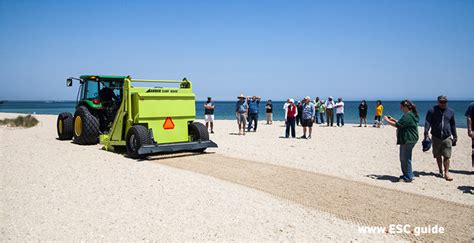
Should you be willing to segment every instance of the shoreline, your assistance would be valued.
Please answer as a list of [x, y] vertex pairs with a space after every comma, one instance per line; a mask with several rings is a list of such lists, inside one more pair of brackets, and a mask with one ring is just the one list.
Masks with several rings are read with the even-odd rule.
[[[30, 115], [35, 116], [49, 116], [57, 118], [57, 115], [51, 114], [45, 114], [27, 113], [23, 113], [1, 112], [0, 110], [0, 114], [4, 114], [8, 116]], [[333, 128], [337, 128], [350, 127], [359, 128], [358, 125], [360, 124], [352, 123], [344, 123], [346, 124], [342, 127], [338, 127], [335, 123], [332, 127]], [[236, 119], [215, 119], [215, 122], [223, 121], [224, 122], [237, 122]], [[324, 124], [320, 124], [314, 123], [312, 128], [317, 127], [325, 128], [324, 127], [330, 128], [332, 126], [328, 126]], [[261, 121], [259, 118], [259, 128], [260, 126], [264, 126], [273, 125], [271, 124], [266, 124], [266, 120], [262, 119]], [[281, 124], [284, 124], [283, 120], [273, 120], [274, 124], [280, 123], [282, 123], [278, 125], [284, 129], [284, 126], [281, 126]], [[204, 118], [200, 118], [198, 116], [195, 120], [205, 124]], [[367, 127], [360, 127], [363, 128], [375, 128], [371, 124], [367, 123]], [[302, 126], [300, 125], [295, 125], [297, 129], [298, 128], [302, 128]], [[425, 128], [422, 125], [418, 125], [419, 129]], [[386, 124], [384, 125], [387, 127], [390, 125]], [[462, 129], [464, 128], [460, 128], [458, 129]], [[253, 133], [252, 131], [249, 133]]]

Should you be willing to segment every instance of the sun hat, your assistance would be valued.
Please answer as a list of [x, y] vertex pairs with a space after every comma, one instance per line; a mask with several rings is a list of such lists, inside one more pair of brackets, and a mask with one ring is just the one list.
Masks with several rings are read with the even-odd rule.
[[245, 98], [245, 97], [242, 93], [238, 96], [236, 97], [238, 98]]
[[207, 99], [212, 99], [212, 97], [208, 96]]
[[425, 138], [422, 142], [422, 151], [425, 152], [429, 150], [430, 150], [430, 149], [432, 145], [432, 141], [431, 139], [427, 137], [428, 138]]
[[330, 96], [327, 98], [332, 100], [333, 98], [334, 97]]
[[294, 103], [294, 99], [292, 98], [290, 98], [289, 101], [290, 103]]
[[307, 100], [311, 100], [310, 96], [306, 96], [305, 99]]
[[448, 101], [447, 96], [441, 95], [437, 97], [437, 100], [441, 102], [447, 102]]

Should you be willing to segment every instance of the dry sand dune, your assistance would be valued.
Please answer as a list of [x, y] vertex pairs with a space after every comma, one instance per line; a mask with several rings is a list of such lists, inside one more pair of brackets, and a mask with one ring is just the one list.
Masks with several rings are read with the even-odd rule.
[[[38, 116], [41, 122], [37, 128], [25, 129], [0, 127], [0, 151], [2, 178], [0, 185], [1, 201], [1, 240], [48, 240], [95, 239], [128, 240], [156, 239], [167, 240], [231, 240], [326, 241], [373, 240], [394, 241], [402, 239], [417, 240], [468, 240], [473, 238], [473, 194], [464, 193], [457, 186], [473, 186], [471, 168], [458, 162], [468, 157], [468, 152], [463, 155], [461, 150], [469, 148], [462, 137], [454, 152], [455, 170], [466, 172], [453, 174], [455, 181], [450, 183], [430, 175], [428, 171], [436, 171], [427, 154], [415, 153], [415, 159], [420, 158], [415, 170], [422, 171], [412, 185], [374, 179], [367, 175], [398, 176], [398, 169], [392, 129], [317, 128], [312, 140], [294, 140], [278, 139], [284, 129], [277, 123], [272, 126], [260, 126], [258, 133], [250, 133], [244, 137], [229, 135], [236, 127], [233, 121], [217, 121], [214, 139], [221, 147], [203, 155], [182, 154], [163, 156], [154, 156], [144, 161], [130, 160], [123, 155], [100, 150], [100, 146], [81, 146], [55, 139], [55, 116]], [[386, 226], [391, 223], [410, 224], [417, 226], [438, 224], [448, 229], [444, 235], [422, 235], [362, 234], [357, 230], [360, 225]], [[376, 144], [367, 151], [368, 140], [377, 140]], [[14, 114], [0, 114], [0, 118]]]

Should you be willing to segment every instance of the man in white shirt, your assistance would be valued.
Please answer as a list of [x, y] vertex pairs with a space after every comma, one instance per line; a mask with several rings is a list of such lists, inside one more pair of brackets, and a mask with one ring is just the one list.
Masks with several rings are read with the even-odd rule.
[[337, 124], [338, 128], [340, 125], [341, 127], [344, 126], [344, 101], [343, 103], [342, 98], [338, 98], [338, 103], [337, 101], [335, 105], [336, 109], [336, 114]]

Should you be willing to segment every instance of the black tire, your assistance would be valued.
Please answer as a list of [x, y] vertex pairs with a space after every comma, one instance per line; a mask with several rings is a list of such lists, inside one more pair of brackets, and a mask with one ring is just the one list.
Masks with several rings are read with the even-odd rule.
[[153, 144], [152, 141], [149, 130], [145, 126], [139, 125], [134, 125], [128, 130], [126, 138], [126, 143], [127, 153], [131, 158], [138, 159], [143, 159], [147, 157], [146, 155], [140, 155], [138, 154], [138, 150], [141, 146], [145, 145], [149, 145]]
[[74, 117], [74, 130], [73, 134], [74, 138], [74, 142], [81, 145], [90, 145], [97, 144], [99, 139], [98, 140], [99, 132], [99, 119], [91, 114], [87, 108], [83, 106], [79, 106], [76, 110]]
[[[194, 141], [208, 141], [209, 139], [209, 133], [207, 128], [204, 124], [197, 122], [192, 122], [194, 123], [190, 123], [188, 127], [188, 131], [191, 137], [191, 140]], [[196, 152], [203, 152], [207, 149], [205, 148], [201, 149], [193, 150]]]
[[73, 116], [71, 113], [67, 112], [63, 112], [58, 115], [57, 122], [57, 131], [59, 140], [71, 140], [73, 136]]

